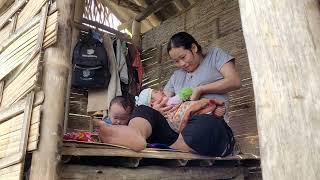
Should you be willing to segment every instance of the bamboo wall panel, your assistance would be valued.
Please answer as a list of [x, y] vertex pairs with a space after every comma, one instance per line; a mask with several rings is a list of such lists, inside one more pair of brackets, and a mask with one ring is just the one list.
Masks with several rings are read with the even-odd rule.
[[[18, 152], [19, 150], [19, 146], [21, 139], [21, 128], [23, 120], [23, 116], [24, 114], [23, 113], [19, 115], [4, 122], [0, 124], [0, 158], [2, 158], [13, 154]], [[40, 133], [39, 130], [41, 110], [41, 106], [38, 106], [33, 109], [31, 123], [29, 136], [28, 143], [28, 151], [30, 151], [35, 150], [37, 146], [37, 142], [39, 138]]]
[[[30, 21], [40, 10], [47, 0], [29, 0], [25, 7], [22, 9], [18, 16], [17, 21], [16, 28], [18, 29]], [[12, 27], [11, 23], [8, 24], [8, 25], [3, 28], [0, 32], [0, 37], [7, 38], [8, 38]]]
[[38, 71], [39, 67], [40, 57], [38, 54], [37, 57], [33, 60], [31, 62], [15, 79], [11, 80], [11, 84], [5, 84], [7, 85], [4, 90], [3, 97], [1, 104], [1, 107], [5, 107], [11, 105], [29, 90], [37, 84], [38, 76]]
[[0, 169], [0, 179], [12, 180], [16, 180], [20, 178], [22, 169], [22, 163], [17, 163], [19, 164], [16, 164], [12, 166], [2, 169]]
[[[28, 57], [28, 55], [34, 51], [35, 51], [37, 38], [39, 31], [39, 24], [36, 25], [36, 26], [25, 33], [21, 36], [1, 53], [0, 56], [0, 80], [23, 62], [24, 59]], [[47, 25], [46, 26], [45, 37], [46, 37], [53, 32], [55, 32], [57, 27], [56, 20], [57, 22], [57, 12], [48, 17]], [[48, 38], [45, 38], [45, 42], [49, 40]]]
[[[218, 0], [214, 1], [208, 0], [204, 0], [189, 10], [182, 14], [165, 21], [159, 26], [142, 35], [142, 58], [145, 69], [145, 76], [143, 84], [150, 87], [163, 87], [166, 83], [176, 68], [171, 61], [166, 51], [167, 42], [174, 33], [181, 31], [186, 31], [192, 34], [200, 44], [205, 52], [211, 47], [217, 47], [221, 48], [236, 58], [236, 67], [240, 75], [243, 87], [238, 90], [229, 93], [228, 117], [230, 125], [232, 128], [236, 137], [241, 139], [241, 146], [245, 153], [259, 154], [257, 148], [258, 144], [258, 139], [256, 141], [249, 141], [248, 137], [257, 136], [257, 131], [256, 114], [250, 67], [248, 61], [247, 52], [242, 30], [238, 1], [230, 1]], [[160, 67], [157, 65], [154, 50], [158, 45], [162, 45], [162, 57]], [[252, 142], [257, 143], [257, 145], [252, 145]], [[161, 76], [156, 76], [161, 73]]]

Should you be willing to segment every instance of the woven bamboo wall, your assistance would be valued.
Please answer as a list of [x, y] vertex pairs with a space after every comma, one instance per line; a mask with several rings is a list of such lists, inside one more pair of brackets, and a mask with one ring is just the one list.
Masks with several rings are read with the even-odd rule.
[[182, 14], [172, 18], [164, 22], [158, 27], [144, 34], [142, 41], [142, 59], [145, 69], [144, 86], [159, 87], [164, 86], [167, 81], [175, 69], [166, 52], [167, 40], [175, 33], [181, 31], [186, 31], [190, 33], [195, 37], [205, 50], [211, 47], [220, 47], [236, 58], [236, 67], [240, 74], [242, 82], [242, 88], [233, 92], [229, 93], [230, 101], [228, 113], [230, 119], [230, 123], [237, 139], [241, 146], [241, 152], [248, 153], [259, 154], [256, 119], [253, 88], [252, 83], [246, 48], [242, 32], [241, 22], [238, 1], [234, 0], [204, 0], [196, 3], [193, 7]]
[[50, 4], [45, 0], [31, 0], [27, 1], [16, 1], [6, 9], [2, 10], [0, 17], [0, 112], [0, 179], [22, 179], [22, 175], [24, 164], [24, 157], [27, 151], [32, 151], [37, 149], [40, 133], [41, 105], [44, 99], [44, 95], [41, 89], [42, 76], [41, 75], [43, 58], [42, 54], [45, 49], [56, 42], [57, 28], [57, 20], [58, 14], [56, 10], [55, 4]]

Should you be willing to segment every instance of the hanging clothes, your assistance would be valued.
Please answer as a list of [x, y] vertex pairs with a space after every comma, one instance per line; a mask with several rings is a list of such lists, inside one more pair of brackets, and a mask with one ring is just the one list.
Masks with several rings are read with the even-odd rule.
[[125, 42], [123, 42], [119, 39], [117, 39], [116, 42], [116, 57], [118, 65], [119, 77], [120, 75], [120, 81], [124, 83], [124, 84], [128, 84], [129, 80], [128, 79], [128, 70], [127, 66], [126, 59], [127, 50]]
[[88, 112], [101, 111], [109, 109], [110, 101], [116, 96], [122, 95], [120, 84], [120, 80], [117, 61], [115, 55], [112, 43], [110, 36], [105, 33], [103, 36], [103, 42], [104, 46], [106, 49], [109, 61], [109, 65], [111, 76], [109, 84], [107, 88], [101, 89], [89, 89], [88, 92], [88, 101], [87, 110]]
[[138, 49], [136, 47], [135, 49], [135, 54], [134, 58], [133, 67], [136, 68], [136, 69], [138, 73], [138, 75], [140, 86], [142, 85], [143, 78], [144, 72], [143, 67], [140, 56], [141, 56], [141, 55]]

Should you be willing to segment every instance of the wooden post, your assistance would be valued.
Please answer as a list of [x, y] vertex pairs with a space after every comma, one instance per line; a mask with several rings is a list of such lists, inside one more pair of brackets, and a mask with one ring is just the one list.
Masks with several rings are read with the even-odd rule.
[[257, 116], [261, 156], [263, 179], [275, 179], [288, 180], [309, 179], [307, 180], [319, 179], [320, 175], [320, 104], [319, 102], [320, 96], [320, 13], [319, 0], [285, 0], [277, 1], [251, 0], [239, 0], [244, 35], [247, 47], [255, 94]]
[[[70, 68], [68, 78], [68, 80], [66, 92], [66, 101], [65, 105], [66, 111], [65, 109], [64, 128], [64, 133], [66, 132], [68, 124], [70, 99], [72, 74], [72, 68], [71, 68]], [[81, 23], [83, 13], [85, 4], [85, 1], [83, 0], [78, 0], [76, 1], [75, 2], [75, 7], [73, 19], [74, 22], [78, 22]], [[72, 62], [73, 50], [78, 40], [79, 33], [79, 29], [76, 28], [72, 28], [72, 40], [70, 48], [71, 48], [70, 53], [70, 62], [69, 60], [70, 67], [73, 67], [72, 66]], [[73, 24], [74, 26], [74, 23]]]
[[57, 0], [56, 3], [59, 14], [58, 19], [58, 34], [56, 46], [46, 49], [44, 57], [43, 88], [45, 95], [42, 114], [40, 132], [41, 133], [39, 145], [37, 150], [33, 152], [30, 180], [35, 180], [54, 180], [59, 178], [59, 163], [61, 158], [60, 149], [62, 145], [63, 125], [65, 107], [65, 96], [67, 84], [68, 73], [70, 69], [70, 59], [71, 33], [72, 30], [71, 25], [73, 14], [75, 0], [66, 1], [62, 0]]
[[132, 27], [132, 41], [134, 45], [140, 49], [141, 47], [141, 34], [140, 36], [141, 30], [141, 22], [139, 22], [135, 20], [133, 20]]

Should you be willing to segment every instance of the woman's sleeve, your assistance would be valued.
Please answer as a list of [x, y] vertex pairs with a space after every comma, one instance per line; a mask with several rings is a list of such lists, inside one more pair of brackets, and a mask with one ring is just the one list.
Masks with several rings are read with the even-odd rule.
[[223, 65], [232, 60], [234, 60], [234, 57], [226, 53], [226, 52], [219, 48], [216, 48], [215, 59], [215, 67], [218, 68], [216, 69], [220, 71]]
[[166, 85], [165, 84], [164, 91], [166, 91], [174, 94], [175, 93], [174, 88], [174, 79], [175, 73], [173, 73]]

